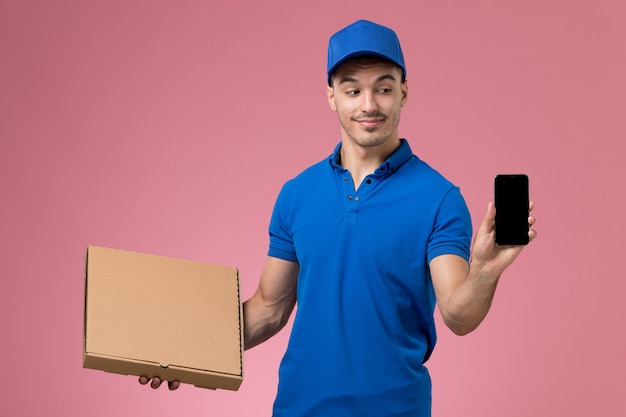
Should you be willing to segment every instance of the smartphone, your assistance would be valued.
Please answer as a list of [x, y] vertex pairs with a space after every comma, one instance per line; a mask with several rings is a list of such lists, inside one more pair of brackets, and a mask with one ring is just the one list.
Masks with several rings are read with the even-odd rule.
[[494, 182], [494, 199], [496, 211], [495, 220], [495, 240], [497, 245], [525, 245], [529, 243], [529, 226], [528, 222], [529, 212], [529, 180], [527, 175], [523, 174], [500, 174], [495, 177]]

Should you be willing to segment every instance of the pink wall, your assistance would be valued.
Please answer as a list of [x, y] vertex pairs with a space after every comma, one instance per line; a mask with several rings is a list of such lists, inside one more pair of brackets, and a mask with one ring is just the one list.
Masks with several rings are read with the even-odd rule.
[[626, 90], [626, 3], [621, 0], [437, 1], [335, 1], [302, 3], [290, 1], [162, 1], [0, 0], [0, 250], [2, 286], [0, 293], [1, 352], [4, 364], [0, 385], [0, 416], [88, 416], [163, 415], [268, 416], [273, 398], [278, 364], [288, 332], [246, 353], [246, 380], [239, 392], [214, 392], [186, 386], [173, 393], [141, 387], [134, 378], [81, 369], [84, 249], [89, 243], [240, 267], [244, 297], [253, 293], [267, 251], [267, 225], [275, 196], [284, 181], [331, 152], [339, 137], [335, 115], [327, 109], [324, 92], [326, 41], [333, 31], [359, 18], [373, 19], [397, 29], [407, 57], [410, 98], [401, 122], [401, 134], [411, 140], [414, 151], [461, 186], [477, 225], [491, 196], [491, 178], [500, 172], [526, 172], [530, 177], [540, 236], [511, 268], [500, 285], [491, 314], [478, 331], [462, 339], [441, 328], [439, 346], [429, 364], [434, 379], [434, 416], [626, 416], [623, 377], [626, 373], [624, 247], [624, 157]]

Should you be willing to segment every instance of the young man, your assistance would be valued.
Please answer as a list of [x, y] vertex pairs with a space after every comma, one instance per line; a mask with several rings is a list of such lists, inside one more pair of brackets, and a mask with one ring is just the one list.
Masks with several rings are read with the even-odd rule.
[[[341, 129], [341, 141], [331, 155], [285, 184], [277, 200], [271, 220], [269, 253], [256, 293], [244, 303], [245, 347], [250, 348], [275, 335], [287, 322], [297, 302], [298, 307], [287, 351], [280, 365], [278, 393], [274, 405], [274, 417], [403, 416], [431, 416], [431, 380], [424, 364], [434, 349], [436, 334], [433, 314], [436, 301], [446, 325], [459, 336], [473, 331], [487, 315], [500, 275], [521, 251], [523, 247], [497, 246], [494, 242], [494, 206], [490, 203], [471, 250], [471, 218], [459, 189], [412, 153], [407, 141], [398, 136], [401, 109], [409, 98], [404, 59], [396, 34], [390, 29], [368, 21], [358, 21], [330, 37], [328, 53], [328, 104], [337, 113]], [[157, 389], [161, 381], [155, 378], [151, 385]], [[531, 241], [537, 232], [529, 231]], [[529, 225], [536, 223], [531, 215]]]

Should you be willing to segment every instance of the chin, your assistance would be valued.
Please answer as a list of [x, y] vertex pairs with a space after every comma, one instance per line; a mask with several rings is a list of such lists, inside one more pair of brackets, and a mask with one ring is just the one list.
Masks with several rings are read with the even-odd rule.
[[388, 137], [369, 137], [371, 138], [365, 138], [354, 141], [360, 146], [363, 147], [375, 147], [380, 146], [386, 143], [388, 139]]

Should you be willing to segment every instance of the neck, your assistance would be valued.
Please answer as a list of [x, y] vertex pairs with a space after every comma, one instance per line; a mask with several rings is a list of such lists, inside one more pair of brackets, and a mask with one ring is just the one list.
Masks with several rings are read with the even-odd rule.
[[400, 138], [393, 140], [388, 140], [384, 143], [380, 145], [371, 147], [366, 147], [360, 146], [350, 140], [343, 140], [340, 152], [341, 160], [341, 166], [349, 171], [355, 184], [355, 189], [357, 189], [366, 176], [372, 174], [400, 145]]

